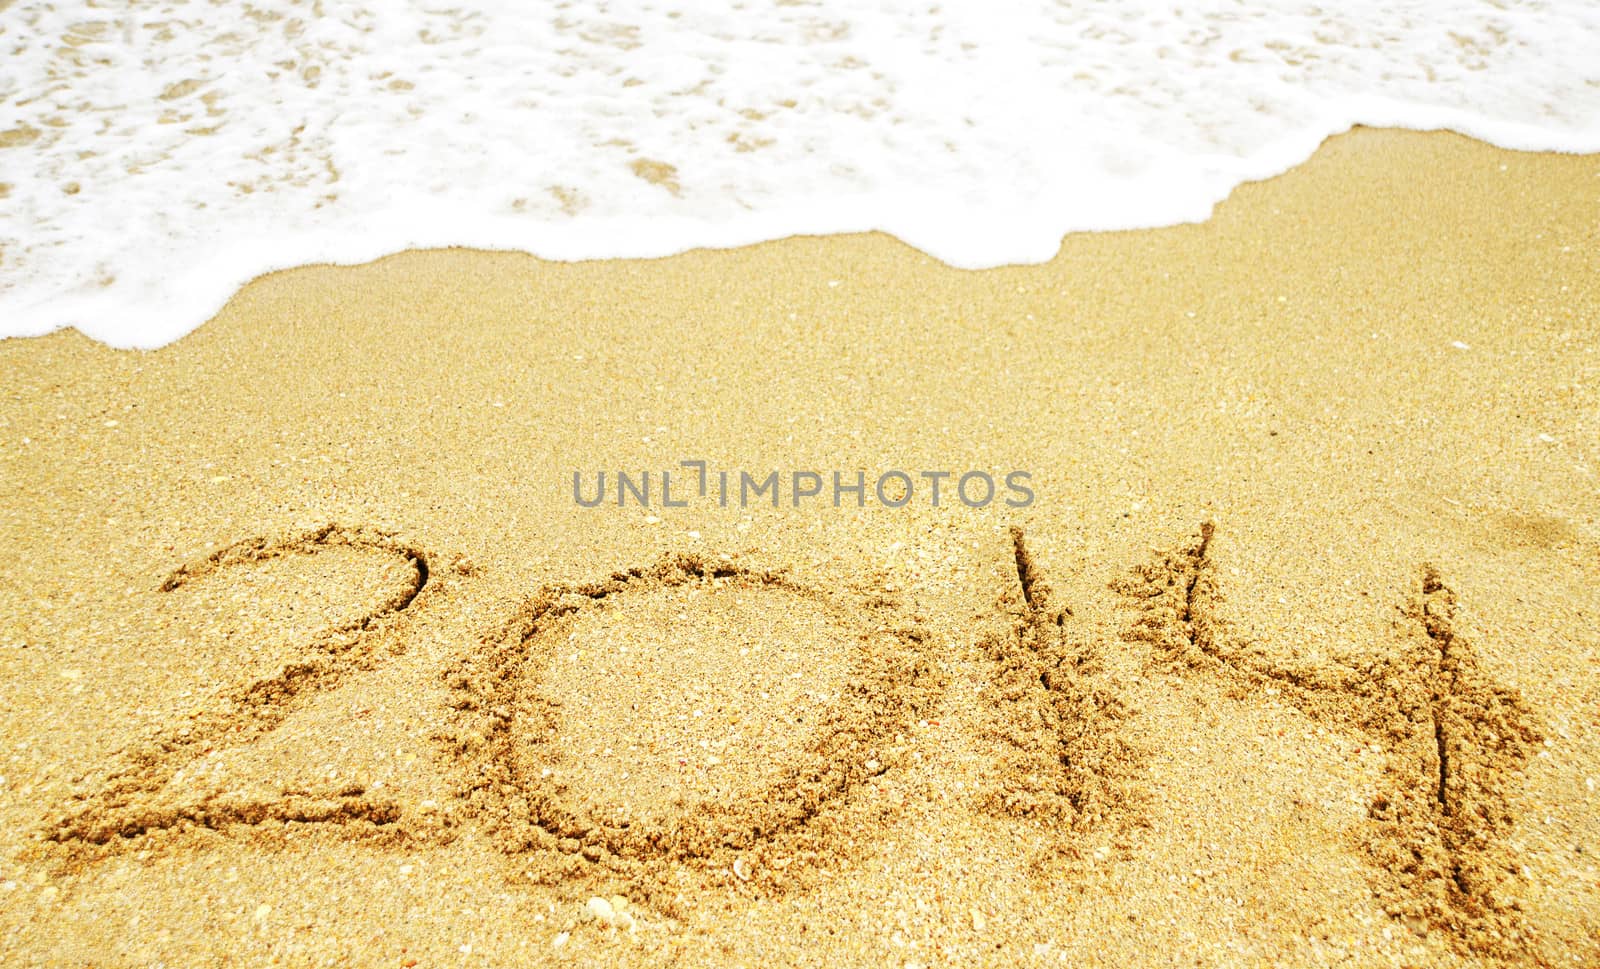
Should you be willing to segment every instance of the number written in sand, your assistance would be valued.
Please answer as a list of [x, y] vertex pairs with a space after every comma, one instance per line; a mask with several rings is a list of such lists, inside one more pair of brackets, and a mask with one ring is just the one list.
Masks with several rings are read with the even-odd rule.
[[1382, 787], [1371, 801], [1359, 844], [1373, 862], [1374, 890], [1392, 917], [1419, 934], [1429, 928], [1443, 930], [1459, 947], [1478, 955], [1509, 957], [1528, 951], [1533, 939], [1516, 900], [1520, 869], [1509, 841], [1517, 819], [1513, 809], [1526, 762], [1540, 738], [1532, 712], [1518, 692], [1489, 681], [1473, 644], [1457, 630], [1457, 599], [1433, 565], [1423, 565], [1418, 581], [1402, 601], [1393, 642], [1378, 652], [1310, 665], [1287, 665], [1231, 629], [1221, 614], [1219, 585], [1212, 555], [1214, 527], [1206, 522], [1195, 541], [1164, 553], [1115, 584], [1136, 614], [1125, 638], [1153, 645], [1151, 663], [1182, 674], [1209, 677], [1247, 691], [1267, 687], [1313, 719], [1368, 736], [1386, 750]]
[[[670, 556], [597, 583], [545, 585], [492, 634], [442, 670], [450, 701], [438, 749], [456, 780], [457, 816], [477, 825], [504, 851], [518, 878], [613, 885], [664, 911], [675, 908], [679, 885], [708, 879], [770, 893], [806, 885], [808, 870], [846, 861], [855, 832], [883, 826], [874, 798], [858, 796], [894, 766], [904, 726], [936, 704], [942, 694], [920, 623], [881, 591], [813, 589], [783, 575], [689, 556]], [[1389, 759], [1360, 842], [1374, 862], [1376, 893], [1401, 924], [1442, 928], [1462, 947], [1485, 955], [1512, 953], [1529, 942], [1514, 896], [1517, 878], [1507, 852], [1516, 788], [1538, 731], [1517, 693], [1489, 682], [1455, 620], [1455, 597], [1431, 566], [1405, 600], [1395, 642], [1377, 653], [1302, 668], [1284, 664], [1232, 632], [1222, 617], [1208, 523], [1197, 537], [1112, 584], [1133, 614], [1123, 645], [1150, 644], [1150, 664], [1248, 687], [1269, 686], [1309, 716], [1381, 741]], [[214, 751], [257, 744], [309, 701], [400, 648], [418, 604], [435, 593], [427, 554], [382, 532], [330, 526], [281, 539], [243, 541], [176, 571], [160, 585], [165, 592], [242, 565], [340, 547], [397, 556], [406, 577], [357, 617], [324, 629], [272, 674], [226, 689], [216, 702], [122, 754], [118, 766], [50, 826], [46, 839], [90, 860], [166, 831], [256, 831], [269, 822], [337, 825], [342, 834], [404, 844], [441, 840], [449, 831], [358, 785], [259, 796], [175, 792], [174, 777]], [[1000, 762], [997, 785], [983, 799], [989, 813], [1042, 822], [1071, 857], [1069, 840], [1108, 818], [1122, 826], [1139, 810], [1139, 760], [1126, 732], [1132, 716], [1100, 669], [1104, 644], [1077, 627], [1070, 604], [1054, 594], [1017, 529], [1009, 550], [1023, 609], [1009, 627], [980, 639], [995, 666], [987, 732]]]
[[927, 713], [941, 683], [925, 653], [930, 637], [882, 591], [822, 590], [774, 573], [688, 556], [670, 556], [591, 585], [549, 585], [526, 602], [501, 632], [445, 673], [456, 711], [449, 741], [468, 815], [482, 825], [525, 876], [626, 884], [630, 896], [670, 910], [680, 876], [746, 882], [766, 892], [795, 888], [815, 869], [838, 860], [885, 805], [854, 796], [892, 766], [896, 734]]
[[228, 546], [202, 560], [180, 567], [163, 581], [159, 590], [165, 594], [236, 568], [292, 556], [314, 555], [333, 549], [373, 551], [400, 558], [402, 578], [355, 617], [328, 626], [283, 661], [274, 673], [225, 688], [210, 704], [127, 749], [91, 792], [77, 797], [46, 832], [46, 838], [80, 857], [114, 852], [142, 837], [178, 830], [205, 829], [222, 832], [274, 822], [333, 823], [360, 826], [369, 832], [396, 831], [401, 812], [394, 801], [373, 797], [357, 784], [322, 790], [284, 790], [268, 796], [216, 792], [188, 793], [173, 790], [178, 774], [207, 756], [260, 741], [314, 696], [336, 688], [355, 671], [375, 667], [399, 642], [407, 618], [431, 592], [428, 555], [377, 530], [332, 525], [277, 539], [251, 539]]

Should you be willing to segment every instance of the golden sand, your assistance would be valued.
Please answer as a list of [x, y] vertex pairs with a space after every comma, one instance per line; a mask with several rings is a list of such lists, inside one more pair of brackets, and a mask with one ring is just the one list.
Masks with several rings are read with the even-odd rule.
[[[112, 351], [72, 333], [0, 343], [0, 963], [11, 965], [1427, 965], [1600, 963], [1600, 437], [1600, 158], [1503, 152], [1454, 135], [1357, 130], [1283, 177], [1241, 188], [1205, 225], [1070, 237], [1049, 265], [963, 273], [882, 236], [804, 239], [648, 261], [553, 265], [521, 254], [422, 251], [352, 268], [309, 267], [259, 278], [194, 335], [154, 353]], [[661, 471], [697, 458], [720, 470], [1030, 470], [1031, 506], [811, 501], [578, 506], [572, 473]]]

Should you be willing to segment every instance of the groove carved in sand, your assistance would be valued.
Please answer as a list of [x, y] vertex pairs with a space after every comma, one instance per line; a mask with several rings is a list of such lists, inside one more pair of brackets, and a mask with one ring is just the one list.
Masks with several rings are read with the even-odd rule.
[[[586, 586], [551, 585], [538, 592], [500, 632], [446, 673], [459, 718], [443, 739], [461, 765], [466, 815], [480, 823], [527, 876], [550, 882], [595, 879], [628, 885], [630, 896], [672, 911], [677, 891], [712, 878], [771, 894], [803, 884], [808, 872], [847, 860], [867, 814], [882, 809], [855, 795], [894, 765], [895, 733], [932, 702], [941, 683], [926, 656], [927, 634], [883, 594], [826, 592], [794, 583], [782, 575], [678, 554]], [[644, 615], [646, 626], [625, 634], [620, 644], [639, 649], [641, 639], [693, 634], [648, 628], [669, 624], [645, 610], [651, 597], [676, 596], [770, 610], [745, 615], [739, 626], [754, 644], [769, 632], [749, 617], [813, 611], [838, 629], [827, 651], [838, 652], [843, 670], [841, 685], [817, 718], [807, 721], [795, 748], [772, 762], [744, 753], [754, 787], [736, 792], [703, 792], [641, 812], [623, 803], [619, 789], [594, 790], [583, 758], [595, 752], [572, 749], [571, 733], [598, 726], [565, 722], [578, 702], [566, 702], [552, 690], [553, 662], [573, 659], [574, 637], [611, 616]], [[635, 712], [610, 713], [598, 729], [616, 733], [616, 747], [634, 746], [644, 784], [669, 788], [677, 779], [649, 763], [654, 746], [639, 739], [670, 706], [643, 699]], [[694, 616], [675, 616], [693, 628]], [[638, 689], [624, 681], [617, 690]]]
[[[984, 809], [998, 815], [1044, 821], [1059, 830], [1080, 833], [1110, 818], [1127, 824], [1136, 812], [1131, 777], [1137, 773], [1142, 754], [1123, 738], [1121, 729], [1128, 712], [1121, 701], [1099, 681], [1102, 663], [1098, 643], [1071, 627], [1071, 608], [1060, 603], [1028, 550], [1023, 530], [1011, 528], [1012, 555], [1025, 608], [1007, 629], [985, 636], [982, 643], [995, 666], [987, 736], [999, 745], [1000, 775], [984, 797]], [[1071, 856], [1072, 846], [1063, 842], [1056, 851]]]
[[1370, 804], [1361, 844], [1374, 866], [1374, 888], [1389, 913], [1415, 931], [1442, 930], [1468, 952], [1504, 956], [1526, 951], [1530, 937], [1515, 896], [1519, 869], [1506, 841], [1516, 821], [1513, 805], [1530, 751], [1540, 739], [1531, 712], [1517, 691], [1493, 684], [1481, 670], [1474, 647], [1455, 630], [1456, 598], [1432, 565], [1422, 567], [1419, 583], [1403, 604], [1396, 643], [1373, 657], [1329, 662], [1316, 667], [1289, 667], [1230, 635], [1218, 617], [1219, 592], [1210, 553], [1213, 526], [1208, 521], [1195, 542], [1164, 553], [1116, 585], [1139, 609], [1126, 636], [1153, 644], [1158, 658], [1171, 668], [1220, 677], [1242, 690], [1268, 685], [1313, 719], [1367, 733], [1387, 749], [1382, 787]]
[[339, 547], [376, 550], [405, 559], [412, 574], [361, 616], [320, 631], [275, 673], [228, 689], [212, 707], [164, 728], [118, 755], [120, 762], [93, 792], [78, 796], [45, 832], [46, 840], [65, 848], [72, 860], [85, 861], [130, 846], [143, 836], [172, 830], [205, 829], [217, 831], [272, 822], [328, 823], [364, 826], [369, 832], [397, 835], [400, 810], [394, 801], [373, 797], [358, 785], [348, 785], [323, 792], [290, 790], [268, 801], [221, 793], [186, 802], [165, 793], [164, 788], [184, 766], [215, 750], [244, 746], [267, 735], [311, 695], [336, 688], [354, 670], [371, 668], [381, 661], [378, 645], [429, 586], [428, 554], [378, 530], [330, 525], [276, 539], [256, 538], [233, 544], [197, 562], [180, 567], [163, 581], [159, 590], [169, 592], [231, 567]]

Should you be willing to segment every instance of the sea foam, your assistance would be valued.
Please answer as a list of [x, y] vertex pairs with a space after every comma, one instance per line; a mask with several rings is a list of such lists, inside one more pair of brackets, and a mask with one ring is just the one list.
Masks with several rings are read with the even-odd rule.
[[1452, 129], [1513, 149], [1600, 152], [1600, 5], [1516, 0], [1131, 4], [1005, 0], [918, 2], [822, 0], [546, 3], [470, 0], [435, 7], [402, 0], [108, 3], [0, 1], [0, 336], [34, 335], [68, 325], [115, 346], [159, 347], [200, 325], [245, 281], [265, 271], [314, 262], [360, 262], [406, 248], [454, 246], [523, 250], [556, 260], [649, 256], [798, 235], [883, 230], [958, 268], [1047, 261], [1068, 231], [1144, 227], [1200, 220], [1238, 183], [1279, 173], [1306, 158], [1324, 138], [1356, 124]]

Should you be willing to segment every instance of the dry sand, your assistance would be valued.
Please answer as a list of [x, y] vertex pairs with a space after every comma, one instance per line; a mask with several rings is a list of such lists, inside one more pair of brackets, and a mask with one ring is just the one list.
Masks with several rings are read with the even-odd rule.
[[[1506, 153], [1454, 135], [1361, 131], [1335, 139], [1289, 175], [1242, 188], [1203, 226], [1071, 237], [1048, 266], [957, 272], [883, 236], [802, 239], [654, 261], [561, 265], [513, 254], [411, 252], [362, 267], [307, 267], [258, 279], [194, 335], [155, 353], [115, 352], [70, 332], [0, 344], [0, 964], [11, 965], [1411, 965], [1600, 963], [1600, 500], [1600, 158]], [[780, 507], [578, 508], [572, 471], [671, 469], [686, 458], [729, 469], [1032, 471], [1032, 506]]]

